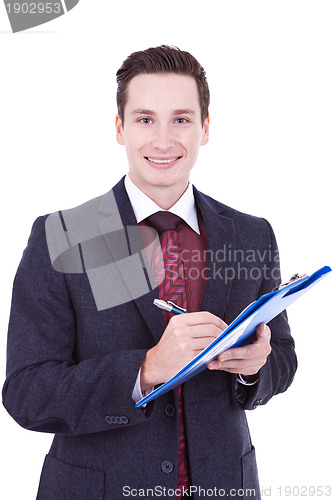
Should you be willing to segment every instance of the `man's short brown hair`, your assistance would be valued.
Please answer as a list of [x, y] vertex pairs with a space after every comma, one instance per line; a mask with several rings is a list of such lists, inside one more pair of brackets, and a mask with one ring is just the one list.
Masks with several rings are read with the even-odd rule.
[[147, 50], [135, 52], [129, 55], [117, 72], [117, 100], [118, 114], [123, 124], [124, 122], [124, 111], [127, 99], [127, 89], [130, 82], [135, 76], [142, 74], [154, 74], [173, 73], [182, 75], [191, 76], [195, 79], [197, 85], [201, 110], [201, 119], [202, 125], [209, 114], [208, 110], [210, 99], [210, 94], [205, 72], [203, 68], [195, 58], [189, 53], [172, 46], [162, 45], [161, 46], [147, 49]]

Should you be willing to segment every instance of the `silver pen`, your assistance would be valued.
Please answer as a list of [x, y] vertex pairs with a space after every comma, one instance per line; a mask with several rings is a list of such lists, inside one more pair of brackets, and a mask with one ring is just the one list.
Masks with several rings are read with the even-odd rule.
[[170, 301], [166, 301], [159, 299], [155, 299], [153, 302], [154, 305], [163, 310], [170, 312], [174, 314], [182, 314], [187, 312], [186, 309], [180, 307]]

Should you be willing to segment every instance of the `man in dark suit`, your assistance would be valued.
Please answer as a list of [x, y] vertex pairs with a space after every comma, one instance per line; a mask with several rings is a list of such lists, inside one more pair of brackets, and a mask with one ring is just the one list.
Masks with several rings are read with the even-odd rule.
[[[267, 325], [260, 324], [249, 345], [228, 350], [208, 365], [208, 369], [142, 408], [135, 408], [135, 401], [172, 376], [222, 332], [246, 305], [279, 284], [280, 278], [277, 248], [273, 232], [267, 221], [238, 212], [199, 192], [189, 181], [190, 172], [195, 163], [200, 146], [207, 143], [209, 128], [209, 91], [203, 69], [191, 55], [178, 49], [164, 46], [133, 54], [124, 62], [117, 75], [118, 81], [116, 133], [118, 142], [126, 146], [130, 172], [107, 194], [73, 209], [37, 218], [15, 279], [9, 329], [7, 378], [3, 390], [4, 405], [15, 420], [24, 428], [56, 434], [45, 461], [38, 492], [38, 500], [67, 499], [120, 499], [125, 497], [166, 498], [201, 498], [229, 496], [236, 498], [260, 498], [256, 461], [244, 410], [253, 409], [289, 387], [296, 371], [296, 358], [285, 311]], [[152, 305], [155, 298], [167, 298], [175, 294], [189, 313], [170, 317]], [[165, 265], [164, 277], [158, 279], [157, 252]]]

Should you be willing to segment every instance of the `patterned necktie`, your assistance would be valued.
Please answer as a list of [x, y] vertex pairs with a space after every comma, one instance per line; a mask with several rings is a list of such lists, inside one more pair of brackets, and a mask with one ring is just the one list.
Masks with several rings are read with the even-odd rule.
[[[169, 212], [162, 211], [154, 214], [147, 219], [152, 226], [157, 230], [159, 234], [163, 258], [161, 263], [160, 252], [152, 263], [153, 274], [157, 276], [161, 273], [165, 272], [165, 277], [158, 287], [159, 298], [167, 301], [171, 301], [181, 307], [186, 309], [187, 307], [184, 267], [181, 257], [181, 247], [179, 235], [176, 230], [183, 219]], [[177, 489], [183, 492], [189, 487], [190, 483], [189, 463], [186, 442], [183, 407], [182, 390], [181, 384], [177, 389], [178, 416], [179, 422], [178, 461]], [[166, 326], [172, 315], [171, 313], [163, 310], [163, 315]], [[176, 497], [181, 498], [182, 494]]]

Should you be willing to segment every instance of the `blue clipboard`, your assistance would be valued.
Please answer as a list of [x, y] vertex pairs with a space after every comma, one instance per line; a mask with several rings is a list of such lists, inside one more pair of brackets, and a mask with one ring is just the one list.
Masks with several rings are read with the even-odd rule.
[[258, 325], [262, 322], [266, 324], [283, 311], [291, 304], [309, 290], [331, 271], [331, 267], [325, 266], [309, 276], [300, 277], [295, 274], [288, 283], [282, 285], [277, 289], [269, 293], [262, 296], [244, 309], [238, 317], [205, 349], [200, 353], [167, 382], [160, 386], [138, 402], [134, 407], [139, 407], [153, 400], [186, 381], [207, 368], [207, 364], [224, 351], [232, 347], [238, 347], [244, 345], [250, 336], [254, 334]]

